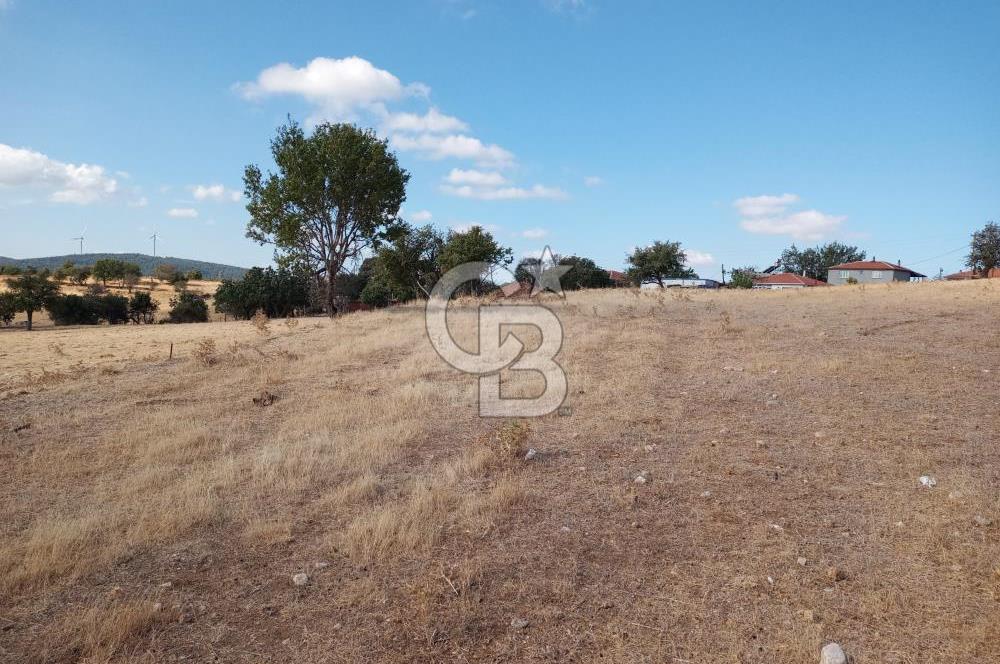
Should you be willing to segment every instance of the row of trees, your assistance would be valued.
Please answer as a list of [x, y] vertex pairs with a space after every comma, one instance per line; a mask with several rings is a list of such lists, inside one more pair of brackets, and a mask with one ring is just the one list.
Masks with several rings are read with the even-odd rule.
[[[28, 331], [32, 330], [34, 314], [45, 309], [55, 325], [85, 325], [102, 323], [117, 324], [127, 323], [144, 324], [154, 323], [159, 304], [147, 291], [137, 291], [129, 297], [99, 293], [100, 287], [92, 287], [92, 292], [81, 295], [71, 294], [67, 295], [61, 294], [59, 285], [50, 279], [50, 275], [28, 270], [8, 282], [8, 291], [0, 293], [0, 322], [5, 326], [12, 324], [17, 313], [22, 312], [26, 315]], [[171, 307], [167, 317], [168, 322], [203, 322], [208, 320], [208, 307], [204, 297], [189, 291], [180, 291], [170, 302]]]

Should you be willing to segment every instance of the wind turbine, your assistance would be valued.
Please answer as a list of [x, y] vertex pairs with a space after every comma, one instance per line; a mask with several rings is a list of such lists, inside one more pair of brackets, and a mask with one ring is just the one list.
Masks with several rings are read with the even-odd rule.
[[70, 240], [79, 241], [79, 254], [82, 255], [83, 253], [83, 244], [85, 237], [85, 229], [83, 233], [78, 237], [71, 238]]
[[153, 235], [149, 238], [153, 240], [153, 256], [155, 259], [156, 255], [156, 243], [158, 236], [158, 234], [154, 231]]

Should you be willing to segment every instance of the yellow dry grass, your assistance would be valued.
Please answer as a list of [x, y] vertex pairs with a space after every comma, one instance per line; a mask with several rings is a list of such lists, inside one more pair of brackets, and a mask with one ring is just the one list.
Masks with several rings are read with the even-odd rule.
[[[0, 331], [0, 501], [0, 661], [53, 661], [387, 661], [815, 662], [822, 643], [836, 639], [859, 662], [995, 662], [1000, 584], [997, 378], [1000, 374], [995, 281], [758, 292], [589, 292], [547, 301], [563, 322], [570, 395], [561, 413], [529, 421], [489, 421], [477, 417], [475, 380], [444, 365], [426, 341], [421, 309], [413, 306], [286, 325], [281, 322]], [[466, 339], [474, 322], [470, 302], [453, 318]], [[933, 490], [917, 486], [924, 473], [938, 479]], [[290, 582], [300, 571], [311, 577], [304, 587]], [[528, 446], [541, 452], [533, 461], [522, 459]]]

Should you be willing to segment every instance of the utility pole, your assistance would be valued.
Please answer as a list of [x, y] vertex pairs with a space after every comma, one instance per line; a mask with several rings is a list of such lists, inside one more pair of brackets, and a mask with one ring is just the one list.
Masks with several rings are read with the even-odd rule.
[[726, 276], [727, 272], [723, 263], [721, 266], [722, 281], [722, 285], [725, 286], [726, 284]]

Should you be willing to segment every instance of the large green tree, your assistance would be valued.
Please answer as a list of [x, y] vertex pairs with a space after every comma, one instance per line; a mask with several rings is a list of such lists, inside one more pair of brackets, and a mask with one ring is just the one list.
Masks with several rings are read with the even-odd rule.
[[247, 166], [243, 177], [250, 217], [246, 236], [260, 243], [273, 245], [282, 264], [304, 264], [324, 278], [327, 310], [332, 317], [336, 312], [336, 278], [347, 261], [359, 258], [367, 249], [378, 247], [398, 225], [398, 211], [404, 201], [409, 175], [400, 165], [386, 143], [372, 132], [347, 124], [321, 124], [308, 136], [296, 122], [279, 128], [270, 146], [278, 172], [265, 175], [255, 164]]
[[674, 278], [692, 278], [696, 276], [695, 271], [686, 266], [686, 255], [679, 242], [666, 242], [658, 241], [649, 246], [636, 248], [627, 258], [629, 265], [627, 273], [631, 281], [638, 285], [645, 283], [657, 283], [662, 287], [665, 279]]
[[801, 250], [794, 245], [783, 251], [780, 261], [780, 266], [783, 271], [823, 281], [827, 280], [828, 272], [831, 267], [838, 264], [865, 260], [867, 254], [855, 246], [846, 245], [836, 242], [832, 242], [827, 244]]
[[8, 285], [10, 290], [13, 294], [17, 310], [26, 312], [27, 322], [27, 330], [32, 330], [33, 322], [33, 313], [45, 307], [50, 300], [59, 293], [59, 286], [48, 279], [46, 275], [31, 272], [26, 273], [11, 281]]
[[966, 265], [976, 273], [987, 277], [991, 269], [1000, 267], [1000, 226], [994, 222], [988, 222], [985, 227], [973, 234], [970, 246], [970, 252], [966, 260]]

